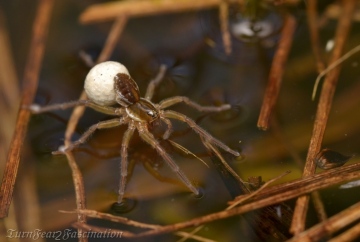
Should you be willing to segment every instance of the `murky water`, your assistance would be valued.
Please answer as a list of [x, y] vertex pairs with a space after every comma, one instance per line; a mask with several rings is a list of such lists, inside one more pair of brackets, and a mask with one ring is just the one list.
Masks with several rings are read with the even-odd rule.
[[[233, 55], [226, 56], [223, 49], [215, 11], [188, 13], [131, 19], [128, 23], [111, 59], [125, 64], [138, 84], [143, 95], [149, 81], [156, 75], [159, 64], [164, 63], [169, 67], [165, 78], [156, 91], [154, 102], [176, 95], [184, 95], [204, 105], [230, 103], [234, 109], [219, 114], [205, 115], [184, 105], [177, 105], [174, 109], [192, 118], [213, 135], [232, 148], [241, 151], [243, 158], [239, 159], [224, 153], [225, 159], [244, 180], [252, 176], [261, 176], [266, 181], [288, 170], [293, 171], [279, 182], [289, 181], [301, 176], [301, 171], [288, 149], [294, 150], [301, 159], [305, 159], [316, 109], [316, 101], [311, 101], [311, 93], [316, 74], [303, 7], [293, 10], [298, 20], [298, 24], [279, 99], [274, 115], [279, 129], [271, 129], [265, 132], [257, 129], [256, 124], [269, 69], [278, 38], [278, 32], [282, 19], [278, 12], [264, 18], [265, 23], [270, 24], [275, 29], [273, 35], [260, 41], [253, 42], [232, 35]], [[235, 193], [230, 182], [222, 177], [209, 152], [201, 143], [200, 138], [185, 125], [174, 121], [174, 134], [169, 138], [187, 148], [207, 163], [208, 167], [192, 156], [185, 154], [165, 140], [160, 142], [196, 186], [200, 187], [203, 194], [201, 198], [193, 196], [179, 181], [159, 155], [135, 134], [129, 146], [130, 178], [125, 190], [131, 208], [122, 216], [146, 223], [161, 224], [175, 223], [224, 209]], [[86, 51], [95, 58], [101, 50], [111, 23], [94, 24], [83, 26], [78, 23], [77, 17], [91, 1], [63, 1], [56, 1], [36, 101], [42, 105], [75, 100], [81, 93], [84, 79], [88, 69], [78, 56], [80, 50]], [[63, 136], [71, 110], [35, 115], [30, 124], [27, 142], [29, 148], [23, 156], [22, 163], [30, 162], [35, 169], [35, 179], [41, 229], [45, 231], [57, 231], [67, 229], [75, 219], [74, 215], [59, 213], [59, 210], [72, 210], [76, 207], [71, 174], [65, 157], [50, 155], [63, 143]], [[125, 127], [96, 132], [87, 143], [81, 146], [74, 154], [84, 177], [88, 208], [111, 213], [111, 205], [116, 202], [119, 176], [120, 147]], [[356, 55], [344, 64], [323, 145], [354, 157], [350, 162], [356, 162], [359, 148], [359, 113], [355, 111], [359, 106], [360, 56]], [[1, 4], [7, 18], [16, 66], [20, 77], [24, 68], [35, 7], [35, 2], [12, 1]], [[220, 241], [257, 241], [252, 221], [257, 214], [244, 217], [236, 217], [207, 224], [198, 235]], [[334, 214], [360, 199], [358, 187], [343, 191], [335, 187], [321, 193], [328, 214]], [[74, 141], [91, 125], [109, 117], [88, 109], [81, 120], [74, 136]], [[330, 19], [320, 34], [324, 44], [333, 35], [336, 22]], [[355, 23], [346, 49], [353, 47], [359, 43], [359, 23]], [[117, 224], [95, 220], [91, 224], [119, 229], [133, 229]], [[143, 241], [175, 241], [176, 235], [165, 235]], [[163, 129], [157, 128], [153, 131], [159, 140]], [[27, 199], [17, 197], [17, 204], [26, 203]], [[241, 24], [241, 16], [235, 16], [234, 24]], [[317, 220], [310, 216], [309, 225]]]

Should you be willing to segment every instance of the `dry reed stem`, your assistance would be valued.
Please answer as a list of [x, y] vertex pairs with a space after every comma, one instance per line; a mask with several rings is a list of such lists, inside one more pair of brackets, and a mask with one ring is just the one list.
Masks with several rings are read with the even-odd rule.
[[100, 63], [105, 61], [109, 59], [124, 29], [128, 19], [127, 15], [126, 14], [124, 15], [118, 16], [115, 20], [108, 36], [106, 42], [102, 51], [99, 57], [98, 58], [97, 63]]
[[102, 219], [118, 223], [120, 223], [140, 228], [155, 229], [161, 227], [160, 225], [150, 224], [139, 222], [129, 219], [125, 217], [117, 216], [111, 214], [99, 212], [94, 210], [84, 209], [80, 210], [72, 211], [61, 211], [59, 212], [68, 213], [76, 213], [80, 214], [85, 215], [88, 217]]
[[284, 68], [286, 63], [291, 46], [293, 39], [293, 34], [295, 30], [296, 26], [296, 20], [292, 15], [288, 14], [285, 18], [283, 28], [280, 39], [279, 44], [272, 62], [272, 65], [270, 70], [268, 83], [265, 91], [262, 105], [259, 116], [257, 125], [260, 129], [264, 130], [268, 129], [271, 116], [276, 103], [281, 86], [282, 78], [284, 72]]
[[[280, 141], [288, 152], [299, 168], [303, 166], [303, 161], [298, 153], [298, 152], [293, 145], [292, 142], [287, 139], [284, 134], [276, 118], [272, 118], [271, 120], [271, 124], [272, 130], [274, 134]], [[320, 195], [317, 191], [315, 191], [311, 194], [312, 198], [312, 199], [319, 221], [324, 221], [327, 217], [327, 215], [322, 201]]]
[[[176, 241], [179, 242], [184, 241], [189, 238], [190, 239], [191, 239], [202, 242], [216, 242], [216, 241], [202, 237], [194, 234], [190, 234], [186, 232], [185, 232], [180, 231], [176, 232], [176, 235], [183, 237], [179, 240]], [[184, 240], [182, 240], [182, 238], [187, 238]]]
[[359, 221], [356, 225], [341, 234], [337, 236], [332, 239], [328, 240], [328, 242], [343, 242], [356, 241], [354, 240], [360, 237], [360, 223]]
[[[129, 237], [139, 237], [152, 236], [160, 234], [173, 232], [182, 229], [193, 226], [198, 226], [202, 224], [230, 217], [238, 215], [261, 208], [280, 203], [293, 198], [338, 184], [358, 179], [360, 179], [360, 162], [352, 165], [342, 167], [323, 172], [312, 176], [303, 178], [290, 182], [274, 186], [263, 190], [247, 201], [247, 203], [235, 208], [214, 213], [175, 224], [163, 226], [157, 229], [136, 234], [129, 235]], [[127, 235], [122, 236], [126, 237]]]
[[4, 168], [6, 161], [6, 153], [9, 148], [14, 131], [16, 118], [19, 105], [20, 101], [20, 97], [19, 84], [15, 69], [11, 51], [11, 45], [6, 24], [6, 20], [3, 13], [0, 8], [0, 64], [0, 113], [2, 120], [0, 127], [0, 169]]
[[[130, 17], [135, 17], [153, 15], [163, 14], [168, 13], [175, 13], [187, 11], [192, 11], [216, 7], [225, 2], [224, 0], [175, 0], [171, 1], [167, 0], [158, 0], [154, 1], [144, 0], [133, 1], [111, 2], [100, 4], [96, 4], [92, 5], [86, 9], [80, 16], [80, 22], [84, 24], [95, 22], [107, 21], [112, 20], [120, 16], [126, 15]], [[225, 3], [239, 3], [243, 4], [244, 0], [229, 0]]]
[[38, 84], [38, 78], [43, 57], [49, 22], [53, 5], [53, 0], [40, 0], [38, 4], [37, 13], [33, 24], [32, 37], [29, 54], [24, 72], [23, 83], [22, 99], [16, 123], [16, 127], [8, 154], [7, 161], [1, 186], [0, 203], [0, 219], [7, 216], [13, 193], [13, 190], [20, 160], [21, 151], [27, 129], [28, 123], [30, 116], [30, 110], [22, 108], [32, 104]]
[[[88, 217], [108, 220], [113, 222], [122, 223], [130, 226], [134, 226], [140, 228], [146, 228], [155, 230], [161, 228], [161, 225], [148, 224], [131, 220], [127, 218], [99, 212], [94, 210], [88, 210], [84, 210], [72, 211], [60, 211], [66, 213], [76, 213], [84, 215]], [[267, 187], [272, 183], [280, 179], [284, 176], [290, 173], [290, 171], [288, 171], [272, 179], [267, 182], [259, 189], [252, 193], [248, 195], [242, 196], [237, 197], [235, 201], [231, 203], [231, 205], [225, 209], [229, 210], [240, 204], [253, 197]], [[207, 241], [205, 242], [213, 241], [196, 235], [194, 234], [204, 227], [203, 226], [199, 226], [194, 230], [189, 233], [179, 231], [175, 234], [182, 237], [178, 242], [183, 241], [190, 238], [200, 241]], [[213, 150], [215, 147], [208, 147]], [[221, 154], [219, 158], [223, 159]], [[106, 228], [103, 228], [103, 231], [106, 231]], [[98, 228], [100, 232], [100, 227], [98, 227]]]
[[324, 205], [324, 204], [319, 193], [320, 192], [314, 191], [311, 195], [312, 200], [318, 220], [321, 222], [326, 220], [328, 216], [327, 215]]
[[[75, 192], [77, 209], [85, 209], [86, 207], [86, 203], [85, 190], [83, 181], [82, 174], [75, 160], [75, 158], [72, 152], [65, 152], [66, 155], [70, 169], [71, 169], [73, 181]], [[85, 216], [81, 214], [77, 214], [77, 221], [80, 223], [86, 223], [86, 216]], [[86, 237], [79, 236], [78, 238], [80, 242], [86, 242], [88, 241]], [[80, 229], [78, 229], [78, 235], [80, 235], [84, 232]]]
[[271, 179], [264, 184], [258, 189], [257, 190], [246, 195], [241, 195], [235, 198], [233, 201], [229, 202], [230, 206], [225, 209], [228, 210], [229, 210], [243, 203], [253, 197], [254, 197], [267, 187], [272, 183], [276, 181], [289, 174], [292, 171], [287, 171], [283, 173], [276, 177]]
[[[10, 216], [15, 215], [18, 219], [18, 227], [8, 227], [9, 229], [13, 229], [21, 231], [34, 231], [37, 229], [41, 228], [41, 220], [40, 216], [41, 212], [41, 207], [38, 195], [38, 189], [36, 175], [36, 162], [33, 156], [32, 150], [30, 148], [28, 144], [25, 144], [23, 150], [23, 157], [26, 157], [26, 162], [21, 163], [18, 170], [18, 177], [17, 179], [13, 197], [13, 203], [15, 210]], [[34, 239], [28, 238], [22, 238], [20, 242], [29, 242]], [[35, 242], [45, 242], [45, 238], [38, 238]], [[12, 242], [12, 238], [8, 240]]]
[[321, 73], [325, 68], [325, 64], [323, 60], [321, 52], [319, 36], [318, 30], [318, 26], [317, 5], [317, 0], [309, 0], [307, 4], [307, 18], [310, 34], [311, 43], [313, 52], [315, 59], [318, 73]]
[[[340, 65], [328, 73], [323, 85], [318, 105], [311, 139], [303, 173], [303, 177], [307, 177], [313, 175], [316, 169], [315, 158], [320, 149], [332, 103], [332, 101], [336, 87], [337, 82], [340, 71]], [[335, 38], [335, 45], [330, 64], [338, 60], [341, 56], [351, 24], [351, 17], [355, 8], [356, 0], [349, 0], [347, 1], [343, 1], [344, 11], [339, 21]], [[303, 231], [305, 226], [306, 213], [308, 208], [309, 196], [303, 196], [298, 198], [294, 211], [294, 214], [290, 230], [295, 235]]]
[[316, 95], [317, 89], [320, 82], [321, 78], [327, 74], [333, 69], [349, 58], [353, 55], [360, 51], [360, 45], [358, 45], [356, 46], [338, 59], [330, 65], [320, 73], [319, 74], [316, 79], [315, 82], [313, 89], [312, 96], [312, 100], [314, 100]]
[[[108, 233], [117, 234], [120, 236], [117, 238], [131, 238], [135, 236], [136, 235], [132, 233], [124, 230], [112, 229], [96, 226], [95, 226], [76, 222], [71, 225], [76, 228], [81, 229], [88, 232], [93, 232], [102, 233], [106, 235]], [[198, 241], [207, 242], [216, 242], [199, 236], [193, 235], [192, 234], [190, 238], [194, 239]], [[187, 235], [187, 233], [185, 232], [180, 232], [182, 231], [175, 233], [179, 236]]]
[[6, 26], [6, 22], [2, 12], [0, 12], [0, 61], [1, 65], [0, 66], [0, 86], [1, 92], [5, 97], [6, 102], [7, 110], [16, 110], [18, 107], [20, 94], [19, 89], [18, 83], [18, 79], [14, 65], [11, 50], [11, 45]]
[[[76, 199], [77, 209], [81, 210], [86, 208], [86, 200], [83, 180], [81, 172], [76, 163], [76, 161], [72, 151], [66, 151], [65, 154], [72, 172], [74, 186], [75, 188]], [[125, 25], [127, 18], [126, 16], [119, 16], [113, 24], [104, 46], [97, 61], [99, 63], [107, 60], [111, 55], [120, 37]], [[80, 118], [82, 117], [85, 110], [85, 106], [78, 106], [74, 108], [74, 109], [70, 117], [65, 133], [65, 139], [64, 144], [67, 148], [71, 143], [71, 138], [75, 130]], [[86, 216], [78, 213], [78, 223], [86, 223]], [[80, 96], [79, 100], [88, 99], [84, 90]], [[84, 242], [88, 240], [86, 239], [88, 238], [79, 236], [79, 240]], [[82, 234], [81, 228], [79, 227], [78, 235]]]
[[[76, 213], [80, 214], [85, 215], [88, 217], [102, 219], [118, 223], [120, 223], [140, 228], [153, 229], [157, 229], [161, 227], [160, 225], [150, 224], [139, 222], [129, 219], [125, 217], [117, 216], [105, 213], [103, 213], [93, 210], [83, 209], [85, 210], [69, 211], [62, 211], [60, 212], [69, 213]], [[187, 238], [191, 238], [195, 239], [199, 241], [208, 241], [206, 242], [212, 241], [205, 238], [187, 233], [185, 232], [177, 232], [176, 235], [181, 236], [186, 236]], [[106, 228], [102, 228], [104, 232], [108, 229]], [[100, 231], [101, 227], [98, 227], [99, 232]]]
[[[360, 202], [359, 202], [331, 217], [327, 220], [314, 226], [311, 228], [299, 234], [288, 241], [289, 242], [294, 242], [299, 241], [297, 242], [310, 241], [318, 241], [325, 237], [325, 238], [345, 227], [355, 221], [360, 220]], [[359, 235], [359, 231], [357, 231], [357, 235]], [[351, 241], [350, 239], [345, 241]]]
[[230, 55], [232, 52], [232, 45], [231, 38], [229, 30], [229, 14], [228, 5], [226, 2], [222, 2], [219, 6], [219, 17], [223, 44], [226, 55]]

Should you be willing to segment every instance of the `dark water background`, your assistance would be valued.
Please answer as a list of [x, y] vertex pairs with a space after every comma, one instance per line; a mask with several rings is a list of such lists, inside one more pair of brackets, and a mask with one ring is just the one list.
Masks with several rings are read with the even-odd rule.
[[[164, 80], [156, 90], [154, 102], [176, 95], [184, 95], [204, 105], [229, 103], [235, 107], [231, 111], [213, 115], [206, 115], [183, 105], [177, 105], [174, 109], [191, 117], [212, 134], [234, 149], [241, 151], [243, 158], [237, 159], [224, 153], [226, 160], [244, 180], [252, 176], [261, 176], [266, 181], [288, 170], [293, 171], [279, 182], [289, 181], [301, 177], [301, 170], [288, 150], [290, 145], [304, 161], [312, 130], [317, 101], [311, 101], [311, 93], [316, 75], [307, 26], [304, 6], [301, 4], [291, 12], [296, 16], [298, 23], [277, 106], [274, 114], [279, 130], [259, 131], [256, 125], [268, 73], [278, 38], [277, 31], [271, 37], [259, 42], [247, 42], [237, 36], [232, 36], [234, 53], [229, 57], [224, 54], [215, 10], [208, 11], [146, 17], [130, 19], [111, 58], [126, 65], [143, 94], [149, 81], [155, 76], [160, 63], [165, 63], [169, 69]], [[175, 178], [174, 174], [157, 154], [135, 134], [129, 146], [129, 160], [133, 168], [126, 190], [126, 196], [135, 201], [134, 209], [122, 215], [145, 223], [168, 224], [182, 221], [224, 209], [232, 196], [229, 185], [224, 182], [198, 136], [189, 130], [185, 125], [175, 122], [175, 132], [170, 138], [186, 147], [205, 161], [209, 168], [191, 156], [187, 156], [162, 140], [162, 144], [192, 181], [202, 189], [203, 197], [196, 198], [180, 185], [169, 182], [162, 182], [149, 172], [147, 167], [152, 167], [164, 177]], [[95, 57], [100, 53], [112, 23], [80, 25], [77, 17], [92, 1], [76, 1], [62, 0], [56, 2], [52, 18], [38, 90], [35, 102], [42, 105], [64, 102], [77, 99], [81, 92], [88, 69], [77, 55], [81, 49]], [[40, 211], [40, 219], [44, 232], [68, 229], [75, 216], [61, 213], [57, 210], [72, 210], [76, 208], [71, 173], [65, 157], [50, 155], [63, 143], [63, 136], [71, 110], [33, 116], [30, 124], [27, 141], [31, 149], [22, 156], [22, 163], [32, 163], [36, 168], [36, 180]], [[84, 176], [88, 208], [108, 212], [115, 201], [119, 175], [119, 152], [123, 133], [126, 126], [97, 132], [74, 154]], [[356, 162], [359, 149], [359, 125], [360, 59], [359, 54], [352, 57], [343, 65], [323, 145], [345, 154], [356, 155], [350, 162]], [[36, 7], [36, 1], [2, 0], [0, 4], [7, 21], [18, 77], [22, 76], [30, 42], [31, 29]], [[255, 235], [241, 216], [209, 224], [198, 234], [219, 241], [258, 241]], [[359, 188], [344, 190], [334, 187], [321, 192], [325, 208], [329, 216], [342, 210], [360, 199]], [[91, 125], [108, 117], [88, 109], [78, 125], [74, 140]], [[334, 35], [337, 21], [330, 18], [320, 32], [323, 45]], [[345, 50], [349, 50], [360, 43], [360, 24], [355, 21]], [[265, 19], [277, 29], [283, 22], [276, 11]], [[129, 229], [109, 222], [92, 221], [93, 224], [120, 229]], [[166, 235], [153, 240], [173, 241], [177, 238], [173, 235]], [[316, 219], [310, 211], [309, 225], [316, 223]], [[207, 45], [209, 38], [216, 47]], [[160, 139], [160, 130], [154, 130]]]

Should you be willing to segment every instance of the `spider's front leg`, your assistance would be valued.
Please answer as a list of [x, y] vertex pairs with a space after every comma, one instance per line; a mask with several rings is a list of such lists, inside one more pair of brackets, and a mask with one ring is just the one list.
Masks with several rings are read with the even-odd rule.
[[159, 104], [159, 108], [162, 109], [172, 106], [181, 102], [183, 102], [191, 107], [195, 108], [196, 109], [201, 112], [219, 112], [223, 111], [228, 110], [232, 107], [231, 106], [230, 104], [226, 104], [219, 106], [203, 106], [193, 101], [187, 97], [183, 96], [177, 96], [162, 100]]
[[172, 124], [170, 120], [168, 118], [160, 117], [161, 120], [164, 121], [164, 122], [167, 126], [167, 128], [164, 134], [163, 135], [163, 139], [165, 140], [169, 138], [171, 134], [173, 129], [172, 128]]
[[90, 128], [84, 133], [83, 133], [81, 137], [70, 145], [66, 147], [63, 146], [59, 147], [59, 150], [52, 153], [55, 154], [62, 154], [68, 151], [72, 150], [78, 146], [86, 141], [91, 135], [93, 133], [98, 129], [102, 129], [111, 128], [124, 124], [125, 122], [123, 118], [114, 118], [116, 119], [105, 120], [107, 121], [102, 121], [94, 125], [90, 126]]
[[[223, 111], [228, 110], [231, 108], [231, 104], [226, 104], [219, 106], [203, 106], [191, 100], [187, 97], [183, 96], [175, 96], [177, 97], [172, 97], [164, 100], [160, 102], [157, 106], [158, 110], [162, 110], [166, 108], [181, 102], [183, 102], [188, 105], [200, 111], [201, 112], [219, 112]], [[163, 116], [160, 118], [166, 123], [167, 127], [167, 129], [163, 136], [163, 139], [168, 139], [172, 131], [172, 126], [171, 121]]]
[[199, 195], [199, 192], [197, 188], [193, 185], [189, 179], [185, 174], [174, 161], [170, 156], [162, 147], [152, 134], [148, 131], [147, 127], [143, 124], [139, 124], [137, 127], [140, 136], [143, 140], [149, 144], [155, 149], [156, 149], [159, 154], [167, 163], [180, 179], [195, 195]]
[[228, 152], [236, 156], [240, 156], [240, 153], [232, 149], [219, 140], [215, 138], [210, 134], [198, 125], [193, 120], [182, 114], [174, 111], [168, 110], [167, 111], [163, 111], [160, 113], [161, 117], [169, 118], [178, 120], [186, 123], [197, 133], [207, 141], [214, 144], [219, 147]]
[[156, 77], [152, 80], [150, 82], [148, 85], [145, 96], [145, 99], [150, 100], [152, 99], [156, 86], [161, 82], [165, 74], [166, 70], [166, 66], [163, 64], [161, 65], [160, 66], [159, 71]]
[[132, 123], [130, 123], [128, 129], [124, 132], [121, 148], [121, 155], [120, 174], [120, 178], [118, 194], [118, 204], [122, 203], [125, 192], [126, 185], [127, 181], [128, 167], [128, 148], [130, 140], [133, 134], [135, 129], [135, 125]]

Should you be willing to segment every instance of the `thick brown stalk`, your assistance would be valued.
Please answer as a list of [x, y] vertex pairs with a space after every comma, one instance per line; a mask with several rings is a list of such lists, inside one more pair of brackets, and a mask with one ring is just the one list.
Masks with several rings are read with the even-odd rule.
[[296, 26], [296, 21], [294, 17], [288, 14], [285, 19], [284, 26], [282, 31], [280, 40], [274, 57], [272, 63], [271, 69], [269, 74], [268, 83], [264, 95], [263, 101], [258, 120], [257, 127], [263, 130], [267, 130], [269, 125], [271, 115], [275, 106], [279, 93], [281, 87], [282, 79], [286, 63], [290, 49], [293, 39], [293, 34], [295, 30]]
[[[313, 130], [306, 161], [303, 173], [303, 177], [307, 177], [313, 175], [316, 169], [315, 158], [320, 150], [327, 123], [338, 78], [340, 71], [340, 66], [338, 66], [329, 72], [324, 81], [317, 109]], [[343, 13], [339, 21], [335, 38], [335, 45], [330, 64], [336, 61], [341, 57], [350, 28], [352, 20], [352, 16], [355, 8], [356, 0], [347, 0], [343, 2]], [[298, 198], [294, 212], [294, 214], [290, 231], [295, 235], [303, 231], [305, 227], [305, 220], [308, 207], [309, 196], [303, 196]]]
[[2, 218], [7, 216], [12, 197], [19, 164], [22, 147], [27, 129], [30, 116], [30, 110], [22, 108], [32, 104], [38, 84], [38, 79], [44, 52], [50, 18], [53, 5], [53, 0], [40, 0], [38, 6], [36, 17], [33, 24], [32, 37], [29, 54], [24, 73], [23, 81], [22, 98], [16, 124], [15, 132], [14, 132], [10, 148], [8, 153], [6, 165], [1, 186], [0, 203], [0, 217]]

